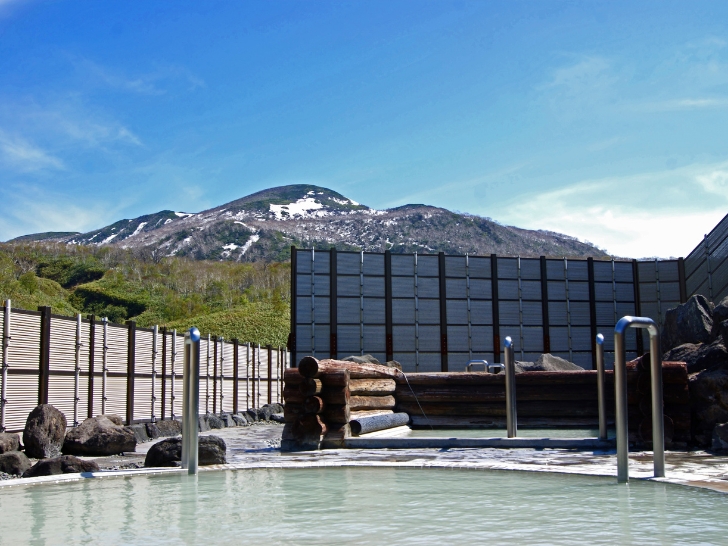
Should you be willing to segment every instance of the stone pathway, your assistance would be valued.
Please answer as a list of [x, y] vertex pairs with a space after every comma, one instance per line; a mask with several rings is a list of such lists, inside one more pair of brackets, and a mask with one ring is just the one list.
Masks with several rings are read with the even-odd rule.
[[[581, 451], [566, 449], [533, 449], [463, 448], [441, 449], [432, 448], [388, 449], [338, 449], [309, 452], [282, 453], [279, 448], [282, 426], [275, 424], [257, 424], [252, 426], [220, 429], [201, 434], [214, 434], [223, 438], [228, 446], [228, 464], [204, 467], [199, 470], [271, 468], [300, 468], [346, 466], [378, 466], [459, 468], [548, 472], [616, 477], [616, 451]], [[659, 481], [707, 488], [728, 493], [728, 456], [708, 453], [703, 451], [689, 452], [676, 452], [668, 451], [666, 455], [666, 478]], [[154, 442], [137, 445], [137, 452], [112, 457], [94, 458], [100, 467], [105, 470], [92, 476], [119, 475], [114, 470], [142, 466], [145, 454]], [[630, 452], [630, 477], [646, 479], [652, 477], [652, 454], [648, 452]], [[19, 479], [0, 482], [0, 487], [45, 481], [60, 481], [79, 479], [79, 474], [33, 479]], [[176, 469], [159, 470], [130, 470], [130, 472], [180, 472]]]

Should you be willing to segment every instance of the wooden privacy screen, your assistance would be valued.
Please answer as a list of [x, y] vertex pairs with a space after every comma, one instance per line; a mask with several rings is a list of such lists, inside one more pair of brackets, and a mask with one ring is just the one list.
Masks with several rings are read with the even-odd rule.
[[[156, 343], [153, 329], [138, 328], [132, 320], [124, 325], [107, 323], [104, 341], [104, 323], [92, 316], [81, 320], [80, 336], [77, 337], [77, 318], [51, 314], [50, 308], [45, 307], [36, 312], [12, 308], [10, 315], [10, 338], [8, 342], [8, 370], [6, 387], [5, 426], [6, 431], [21, 431], [24, 427], [28, 414], [38, 403], [50, 403], [63, 412], [72, 427], [75, 414], [77, 423], [103, 412], [120, 415], [127, 423], [180, 417], [182, 412], [182, 367], [184, 336], [162, 328], [157, 330]], [[208, 336], [201, 339], [200, 386], [200, 411], [217, 413], [242, 411], [282, 400], [282, 378], [289, 361], [289, 354], [284, 348], [258, 345]], [[4, 326], [4, 312], [0, 318], [0, 332]], [[74, 402], [76, 387], [80, 396]], [[79, 370], [76, 374], [77, 351]], [[102, 400], [105, 387], [106, 400]]]
[[[606, 361], [613, 362], [613, 327], [623, 315], [649, 316], [661, 326], [666, 311], [687, 300], [683, 260], [624, 261], [589, 259], [557, 259], [490, 256], [455, 256], [303, 250], [292, 250], [291, 333], [289, 347], [295, 362], [308, 355], [323, 358], [342, 358], [350, 355], [371, 354], [381, 361], [398, 360], [406, 372], [463, 371], [471, 358], [501, 363], [501, 350], [506, 335], [514, 339], [517, 360], [533, 361], [546, 351], [591, 370], [595, 365], [593, 346], [596, 333], [604, 333]], [[627, 356], [634, 359], [648, 344], [637, 329], [627, 337]]]

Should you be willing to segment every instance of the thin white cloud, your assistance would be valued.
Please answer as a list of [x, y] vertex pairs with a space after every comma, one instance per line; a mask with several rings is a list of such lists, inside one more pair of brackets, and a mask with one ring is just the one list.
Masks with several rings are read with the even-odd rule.
[[728, 98], [682, 98], [680, 99], [674, 99], [642, 103], [630, 107], [630, 109], [648, 112], [659, 112], [676, 111], [723, 108], [728, 107]]
[[593, 243], [613, 254], [626, 257], [656, 257], [686, 256], [728, 211], [728, 164], [695, 165], [673, 170], [582, 182], [558, 189], [524, 196], [504, 208], [505, 216], [498, 219], [518, 226], [533, 229], [545, 229], [568, 234]]
[[27, 140], [20, 137], [11, 137], [0, 130], [0, 160], [7, 167], [23, 172], [31, 172], [51, 169], [52, 170], [61, 170], [65, 169], [63, 161], [58, 158], [53, 156]]

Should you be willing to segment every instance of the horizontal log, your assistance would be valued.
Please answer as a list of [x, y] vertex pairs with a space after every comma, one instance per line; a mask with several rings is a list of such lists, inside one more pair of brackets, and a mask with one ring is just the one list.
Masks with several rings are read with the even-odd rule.
[[293, 423], [303, 415], [305, 414], [302, 404], [297, 404], [287, 403], [284, 407], [284, 419], [286, 423]]
[[[410, 373], [404, 378], [396, 379], [399, 386], [432, 385], [505, 385], [505, 375], [482, 372], [428, 372], [426, 373]], [[597, 384], [597, 372], [589, 370], [570, 372], [524, 372], [516, 375], [516, 384], [551, 385], [582, 385]], [[606, 372], [606, 378], [613, 386], [613, 376], [612, 372]]]
[[396, 387], [396, 382], [392, 379], [352, 379], [349, 383], [349, 387], [352, 395], [357, 396], [394, 394]]
[[329, 425], [337, 424], [337, 425], [349, 423], [351, 416], [350, 409], [348, 405], [326, 405], [321, 415], [322, 420]]
[[[441, 388], [417, 386], [412, 389], [398, 387], [395, 396], [398, 401], [415, 400], [422, 402], [501, 402], [505, 403], [505, 386], [485, 385], [465, 386], [455, 385]], [[597, 403], [598, 394], [596, 385], [578, 385], [571, 388], [548, 386], [517, 385], [516, 390], [517, 401], [528, 400], [580, 400]], [[606, 398], [608, 402], [614, 400], [613, 391], [608, 391]]]
[[306, 413], [310, 413], [317, 414], [322, 413], [325, 407], [325, 404], [321, 397], [317, 396], [310, 396], [305, 399], [303, 404], [303, 408]]
[[394, 413], [394, 410], [387, 410], [382, 409], [378, 410], [363, 410], [351, 411], [351, 419], [354, 419], [373, 415], [388, 414]]
[[321, 380], [317, 379], [303, 378], [302, 382], [298, 385], [298, 389], [304, 397], [316, 395], [320, 393], [323, 387]]
[[[412, 415], [422, 415], [423, 411], [426, 415], [453, 416], [506, 416], [506, 404], [490, 403], [472, 404], [466, 403], [428, 404], [418, 404], [414, 402], [401, 402], [396, 405], [396, 411], [403, 411]], [[517, 403], [517, 417], [585, 417], [598, 416], [598, 408], [596, 404], [584, 404], [580, 401], [526, 401]]]
[[378, 415], [359, 418], [351, 421], [350, 424], [352, 434], [356, 436], [367, 433], [407, 425], [409, 422], [409, 414], [401, 412], [383, 415]]
[[320, 394], [325, 403], [336, 405], [349, 404], [350, 394], [348, 387], [330, 387], [325, 385]]
[[360, 410], [385, 409], [390, 409], [394, 408], [396, 402], [394, 396], [351, 396], [349, 404], [352, 411]]
[[298, 367], [299, 371], [304, 377], [317, 378], [330, 371], [346, 369], [351, 373], [351, 378], [357, 379], [396, 378], [402, 375], [402, 372], [396, 368], [374, 364], [360, 364], [344, 361], [330, 359], [318, 360], [310, 356], [301, 359]]
[[301, 391], [294, 387], [290, 388], [284, 388], [283, 392], [284, 404], [302, 404], [306, 397]]
[[[506, 429], [506, 417], [450, 416], [430, 416], [426, 419], [421, 415], [412, 414], [410, 426], [417, 429], [428, 430], [432, 427], [444, 429]], [[598, 418], [594, 417], [578, 418], [547, 418], [541, 417], [533, 418], [519, 417], [518, 422], [519, 428], [545, 428], [556, 427], [579, 428], [598, 428]], [[607, 420], [610, 426], [614, 424], [613, 420]], [[559, 436], [556, 430], [552, 436]]]
[[332, 370], [320, 376], [320, 379], [324, 387], [347, 387], [350, 381], [350, 371], [343, 369], [338, 369], [336, 370]]
[[298, 385], [303, 381], [303, 377], [297, 368], [287, 368], [284, 372], [284, 383], [288, 386]]
[[301, 417], [294, 425], [293, 431], [296, 436], [303, 438], [307, 438], [319, 436], [320, 437], [326, 434], [327, 427], [319, 415], [308, 414]]
[[294, 433], [295, 425], [292, 423], [285, 423], [282, 433], [282, 440], [292, 440], [296, 441], [297, 437]]

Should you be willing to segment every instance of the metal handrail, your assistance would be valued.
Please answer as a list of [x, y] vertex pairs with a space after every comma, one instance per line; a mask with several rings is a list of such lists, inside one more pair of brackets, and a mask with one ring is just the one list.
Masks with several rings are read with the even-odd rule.
[[481, 360], [476, 359], [472, 360], [469, 360], [466, 366], [466, 372], [472, 372], [474, 366], [483, 366], [483, 371], [487, 372], [489, 364], [486, 360]]
[[515, 374], [515, 368], [514, 349], [512, 340], [509, 336], [505, 338], [504, 354], [505, 358], [505, 377], [506, 399], [506, 414], [507, 434], [508, 438], [513, 438], [517, 436], [517, 421], [515, 385], [516, 381]]
[[194, 327], [185, 333], [184, 359], [183, 370], [183, 416], [182, 449], [181, 460], [182, 468], [186, 468], [189, 474], [197, 474], [198, 468], [198, 457], [199, 435], [198, 425], [199, 413], [199, 388], [200, 372], [199, 368], [200, 352], [200, 331]]
[[606, 404], [605, 395], [605, 375], [604, 352], [604, 337], [601, 333], [596, 336], [596, 353], [597, 375], [598, 399], [599, 431], [599, 440], [607, 440]]
[[661, 361], [659, 333], [655, 321], [646, 317], [625, 316], [616, 323], [614, 336], [615, 352], [615, 364], [614, 368], [615, 382], [618, 483], [625, 483], [629, 482], [628, 459], [628, 425], [627, 400], [626, 361], [624, 339], [624, 335], [627, 328], [646, 328], [650, 336], [650, 360], [652, 409], [654, 477], [665, 477], [663, 401], [662, 365]]

